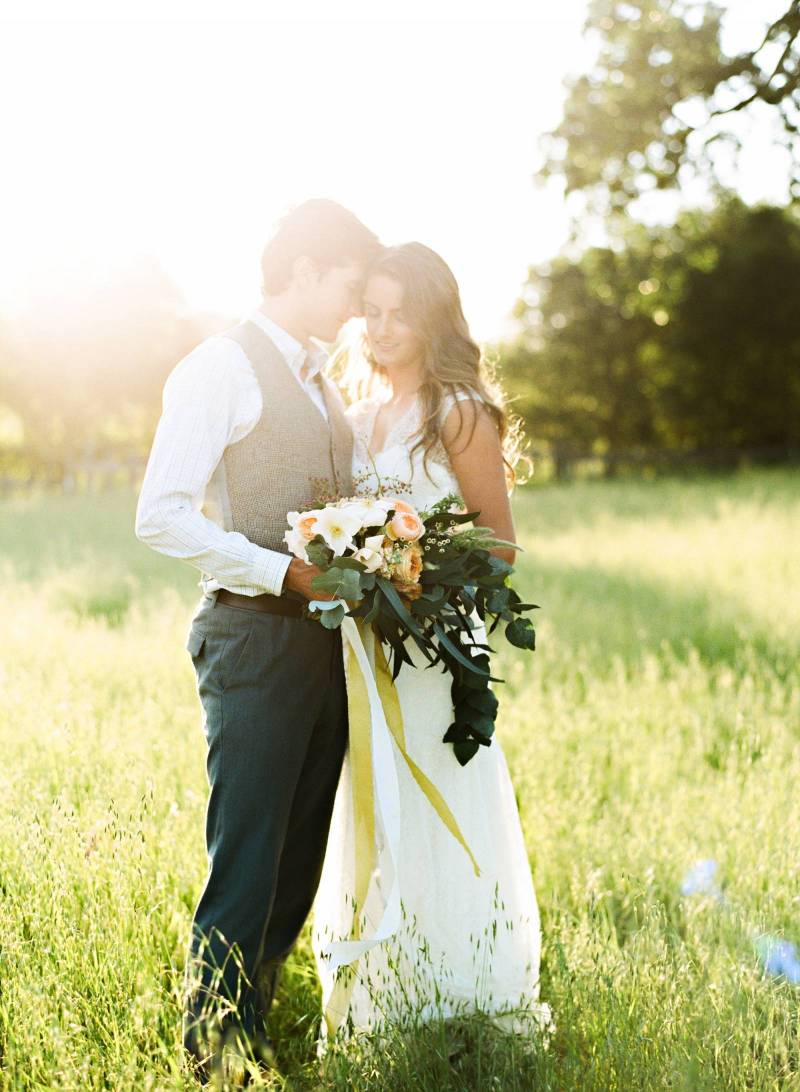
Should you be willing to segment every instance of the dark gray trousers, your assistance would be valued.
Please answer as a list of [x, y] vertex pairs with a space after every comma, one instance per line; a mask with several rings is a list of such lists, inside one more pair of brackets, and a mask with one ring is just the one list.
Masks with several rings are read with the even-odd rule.
[[211, 1027], [241, 1030], [248, 1038], [259, 1038], [272, 997], [277, 969], [290, 950], [308, 916], [319, 881], [335, 793], [347, 740], [347, 711], [340, 632], [326, 630], [320, 623], [217, 604], [214, 596], [206, 596], [194, 616], [187, 646], [196, 670], [208, 747], [207, 768], [210, 790], [206, 821], [209, 873], [194, 916], [188, 954], [184, 1043], [193, 1054], [200, 1054]]

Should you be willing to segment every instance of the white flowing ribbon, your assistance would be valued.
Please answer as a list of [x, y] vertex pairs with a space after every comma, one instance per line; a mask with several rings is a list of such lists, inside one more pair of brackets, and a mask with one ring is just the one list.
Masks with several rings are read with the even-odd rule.
[[[377, 926], [366, 935], [356, 939], [332, 941], [322, 946], [321, 953], [332, 973], [355, 960], [396, 933], [400, 925], [401, 909], [398, 869], [400, 832], [400, 797], [392, 738], [380, 698], [371, 663], [354, 618], [344, 617], [341, 626], [342, 635], [356, 659], [366, 686], [369, 701], [375, 812], [382, 837], [378, 839], [376, 872], [372, 874], [382, 895], [382, 911]], [[358, 906], [355, 911], [359, 914], [365, 909]]]
[[[353, 922], [349, 939], [331, 940], [320, 946], [320, 956], [326, 963], [330, 978], [323, 990], [326, 1027], [331, 1035], [337, 1031], [348, 1010], [355, 974], [337, 979], [337, 972], [398, 931], [402, 914], [399, 877], [400, 801], [396, 760], [401, 756], [410, 774], [448, 830], [467, 853], [476, 876], [480, 875], [478, 864], [442, 794], [408, 753], [400, 704], [382, 648], [376, 639], [373, 664], [370, 660], [356, 620], [346, 615], [341, 624], [343, 643], [356, 662], [347, 664], [348, 705], [350, 716], [350, 760], [353, 801], [355, 862]], [[310, 607], [326, 610], [348, 605], [341, 600], [312, 602]]]

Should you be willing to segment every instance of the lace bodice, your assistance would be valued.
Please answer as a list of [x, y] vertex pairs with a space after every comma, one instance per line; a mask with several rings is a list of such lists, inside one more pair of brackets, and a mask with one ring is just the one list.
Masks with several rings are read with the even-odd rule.
[[[353, 464], [353, 479], [356, 492], [363, 494], [375, 494], [380, 482], [385, 490], [410, 500], [419, 510], [427, 508], [450, 493], [460, 494], [461, 490], [444, 447], [439, 440], [424, 463], [422, 447], [411, 453], [414, 438], [421, 425], [422, 408], [419, 399], [395, 422], [386, 435], [382, 449], [370, 455], [369, 447], [378, 411], [383, 403], [381, 399], [369, 399], [355, 404], [346, 411], [354, 431]], [[468, 394], [460, 392], [458, 396], [447, 395], [442, 408], [443, 421], [457, 400], [470, 398]]]

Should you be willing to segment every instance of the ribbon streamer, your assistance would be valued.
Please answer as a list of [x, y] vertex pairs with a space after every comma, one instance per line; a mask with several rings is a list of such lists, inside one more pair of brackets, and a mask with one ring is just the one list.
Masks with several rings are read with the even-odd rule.
[[[355, 835], [355, 886], [351, 939], [330, 942], [322, 946], [321, 954], [333, 974], [397, 932], [401, 918], [399, 878], [400, 799], [393, 743], [407, 764], [410, 773], [449, 831], [468, 854], [476, 876], [480, 875], [478, 864], [443, 796], [408, 753], [400, 703], [380, 641], [374, 639], [374, 670], [364, 644], [362, 627], [350, 616], [344, 618], [341, 627], [343, 640], [349, 648], [347, 678], [349, 726], [349, 757], [351, 770]], [[324, 1006], [328, 1034], [334, 1035], [346, 1017], [355, 977], [355, 966], [345, 974], [336, 976], [336, 982]], [[380, 899], [379, 921], [373, 926], [366, 913], [367, 897], [373, 880]]]

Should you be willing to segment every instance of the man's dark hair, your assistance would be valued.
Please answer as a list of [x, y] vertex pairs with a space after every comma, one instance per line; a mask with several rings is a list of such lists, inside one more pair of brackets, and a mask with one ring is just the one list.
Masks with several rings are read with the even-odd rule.
[[376, 236], [352, 213], [334, 201], [323, 199], [311, 199], [294, 208], [280, 220], [272, 237], [265, 246], [262, 257], [263, 288], [265, 293], [276, 294], [286, 288], [291, 279], [293, 262], [300, 257], [312, 258], [322, 271], [353, 262], [369, 263], [377, 257], [383, 249]]

